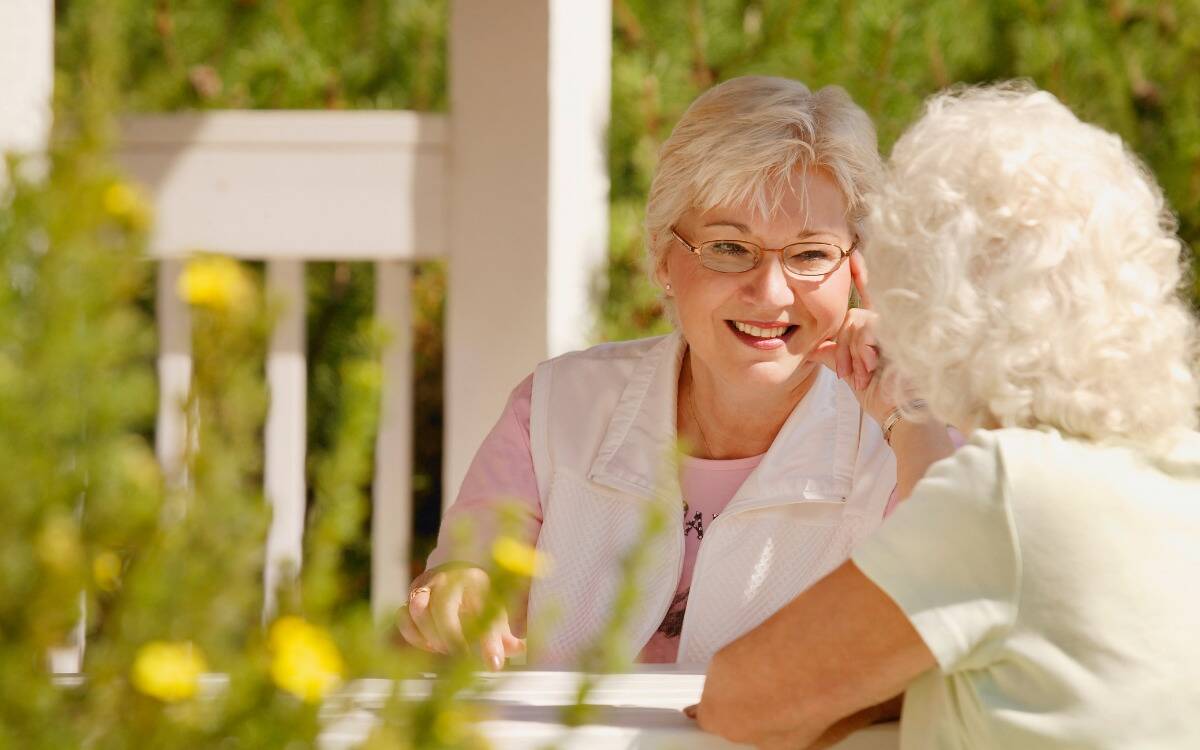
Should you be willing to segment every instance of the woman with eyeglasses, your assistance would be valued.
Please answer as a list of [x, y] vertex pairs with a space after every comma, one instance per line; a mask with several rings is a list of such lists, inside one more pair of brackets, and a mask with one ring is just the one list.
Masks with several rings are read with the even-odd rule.
[[[878, 365], [864, 264], [856, 245], [864, 198], [881, 171], [874, 129], [865, 113], [837, 86], [812, 92], [796, 80], [747, 76], [722, 83], [697, 98], [664, 143], [646, 207], [646, 240], [653, 279], [660, 285], [677, 332], [663, 337], [601, 345], [544, 362], [513, 393], [503, 415], [480, 449], [446, 520], [426, 572], [415, 581], [397, 620], [407, 642], [434, 651], [476, 646], [494, 669], [524, 647], [519, 623], [526, 621], [543, 633], [528, 649], [531, 663], [570, 664], [598, 638], [613, 610], [627, 552], [642, 544], [647, 565], [622, 636], [627, 650], [644, 662], [706, 663], [718, 649], [758, 624], [848, 557], [932, 462], [952, 452], [945, 425], [911, 419], [873, 374]], [[497, 507], [515, 497], [524, 511], [519, 535], [551, 561], [547, 573], [533, 580], [526, 610], [498, 623], [477, 645], [463, 642], [463, 615], [478, 611], [489, 583], [485, 569], [498, 527]], [[676, 520], [666, 533], [646, 536], [647, 509], [664, 507]], [[474, 543], [455, 545], [464, 521], [473, 531]], [[866, 309], [849, 307], [855, 287]]]

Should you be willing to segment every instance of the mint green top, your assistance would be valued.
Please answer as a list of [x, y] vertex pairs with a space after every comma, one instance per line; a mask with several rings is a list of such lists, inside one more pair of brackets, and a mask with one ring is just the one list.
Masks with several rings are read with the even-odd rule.
[[1020, 748], [1200, 748], [1200, 435], [1189, 433], [1166, 459], [1150, 460], [1133, 450], [1077, 441], [1051, 431], [1010, 429], [978, 432], [953, 456], [935, 464], [893, 516], [852, 557], [857, 566], [901, 607], [940, 665], [921, 676], [907, 690], [901, 726], [901, 748], [915, 750], [958, 748]]

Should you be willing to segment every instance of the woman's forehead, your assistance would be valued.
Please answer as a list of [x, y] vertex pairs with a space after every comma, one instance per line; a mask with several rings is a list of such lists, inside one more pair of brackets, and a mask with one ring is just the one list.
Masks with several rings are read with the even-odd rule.
[[844, 234], [849, 228], [847, 202], [836, 182], [822, 170], [797, 176], [791, 180], [778, 179], [761, 182], [751, 194], [724, 199], [714, 195], [707, 206], [699, 201], [681, 217], [682, 221], [698, 228], [710, 226], [726, 226], [747, 233], [776, 230], [782, 226], [793, 227], [798, 232]]

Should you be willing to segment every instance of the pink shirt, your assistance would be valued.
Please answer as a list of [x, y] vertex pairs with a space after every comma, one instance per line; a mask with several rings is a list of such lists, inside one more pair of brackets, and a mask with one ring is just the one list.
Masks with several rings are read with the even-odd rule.
[[[536, 543], [543, 517], [530, 445], [530, 421], [533, 375], [529, 376], [514, 389], [500, 418], [481, 445], [468, 470], [456, 500], [448, 510], [440, 528], [437, 546], [427, 560], [427, 568], [457, 559], [487, 566], [490, 544], [502, 524], [499, 511], [505, 506], [518, 508], [520, 521], [514, 532], [531, 545]], [[732, 460], [710, 460], [687, 456], [682, 460], [680, 481], [684, 503], [682, 521], [685, 546], [683, 567], [673, 600], [661, 625], [641, 651], [637, 660], [646, 663], [675, 662], [696, 557], [706, 529], [722, 511], [761, 460], [762, 455]], [[894, 491], [884, 515], [889, 514], [898, 500]]]

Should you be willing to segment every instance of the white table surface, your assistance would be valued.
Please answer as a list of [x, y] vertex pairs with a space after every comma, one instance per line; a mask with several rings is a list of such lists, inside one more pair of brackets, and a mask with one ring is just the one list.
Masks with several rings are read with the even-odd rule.
[[[558, 722], [561, 707], [572, 704], [581, 675], [577, 672], [522, 668], [480, 676], [488, 687], [483, 695], [474, 699], [488, 710], [490, 717], [479, 724], [480, 730], [496, 750], [524, 750], [552, 745], [567, 750], [625, 748], [643, 750], [725, 750], [742, 747], [699, 731], [694, 722], [682, 714], [681, 709], [699, 700], [705, 675], [672, 665], [646, 665], [633, 672], [602, 676], [587, 702], [598, 707], [589, 724], [569, 729]], [[386, 699], [392, 686], [384, 680], [360, 680], [346, 687], [343, 709], [327, 713], [320, 745], [321, 750], [348, 750], [365, 739], [375, 722], [375, 713]], [[898, 746], [897, 724], [890, 722], [861, 730], [837, 745], [835, 750], [895, 750]], [[404, 683], [401, 689], [416, 698], [428, 693], [430, 680], [415, 680]]]

